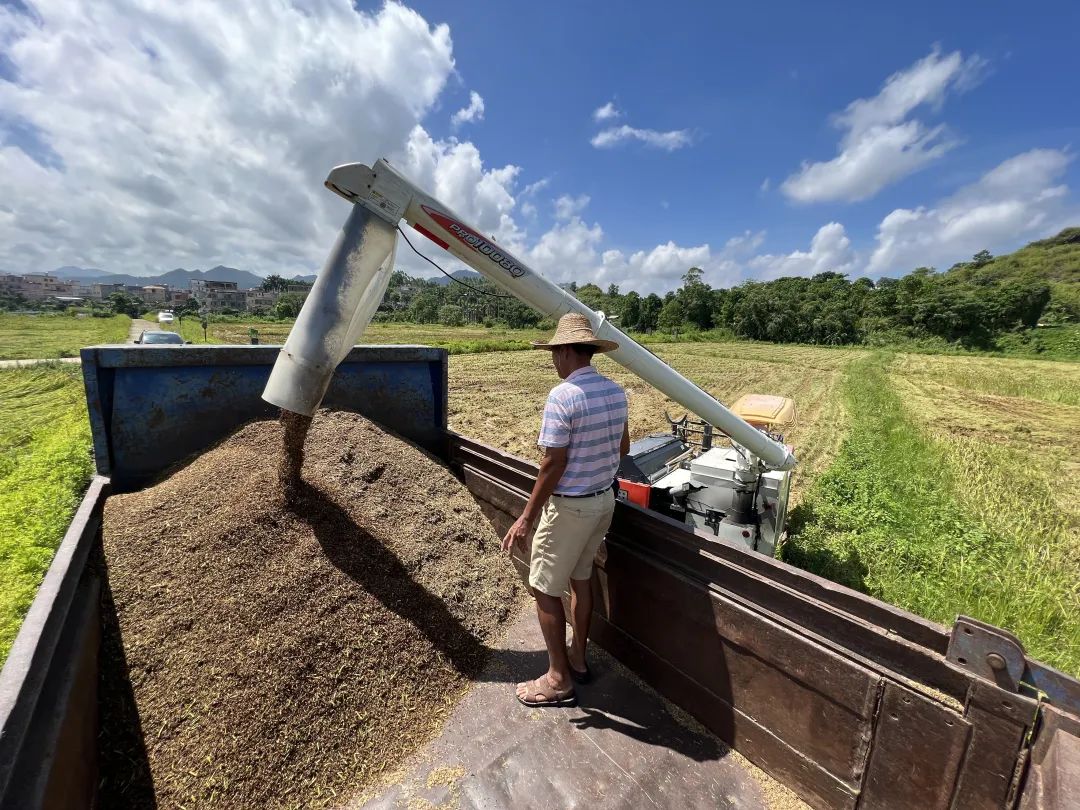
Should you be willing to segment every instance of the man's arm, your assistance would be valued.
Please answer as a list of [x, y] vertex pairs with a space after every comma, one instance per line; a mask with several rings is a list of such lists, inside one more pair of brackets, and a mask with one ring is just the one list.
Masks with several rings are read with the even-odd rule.
[[541, 463], [538, 475], [531, 494], [522, 514], [507, 532], [502, 542], [502, 551], [509, 551], [516, 543], [523, 551], [530, 530], [537, 520], [544, 505], [553, 492], [566, 469], [568, 461], [568, 447], [548, 447]]

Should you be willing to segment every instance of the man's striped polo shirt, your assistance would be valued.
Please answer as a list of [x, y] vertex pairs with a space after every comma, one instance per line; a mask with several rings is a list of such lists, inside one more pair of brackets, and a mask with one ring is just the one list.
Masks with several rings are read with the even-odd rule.
[[568, 447], [568, 465], [555, 490], [556, 495], [581, 495], [601, 491], [611, 486], [620, 461], [620, 445], [628, 413], [627, 397], [622, 387], [600, 374], [591, 365], [574, 371], [550, 392], [545, 406], [538, 445], [549, 448]]

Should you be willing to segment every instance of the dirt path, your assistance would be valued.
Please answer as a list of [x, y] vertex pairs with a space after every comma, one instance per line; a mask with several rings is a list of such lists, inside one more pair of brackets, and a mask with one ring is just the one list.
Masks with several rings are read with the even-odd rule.
[[127, 341], [129, 343], [134, 343], [139, 337], [143, 330], [151, 330], [160, 328], [156, 324], [144, 319], [138, 319], [133, 317]]

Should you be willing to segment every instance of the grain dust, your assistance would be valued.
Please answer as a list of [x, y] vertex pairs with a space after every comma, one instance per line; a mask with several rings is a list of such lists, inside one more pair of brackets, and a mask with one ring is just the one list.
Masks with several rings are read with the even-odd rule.
[[302, 485], [301, 475], [304, 458], [304, 446], [311, 423], [310, 417], [282, 409], [279, 419], [282, 429], [282, 450], [279, 466], [279, 483], [282, 495], [286, 503], [294, 503], [299, 497]]

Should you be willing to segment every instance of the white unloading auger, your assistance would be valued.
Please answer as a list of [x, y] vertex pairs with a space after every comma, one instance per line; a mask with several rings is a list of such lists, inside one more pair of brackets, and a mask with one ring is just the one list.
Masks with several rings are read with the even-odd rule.
[[467, 223], [445, 205], [424, 193], [380, 158], [373, 167], [353, 163], [334, 168], [325, 182], [327, 187], [355, 205], [342, 230], [277, 359], [262, 399], [290, 411], [311, 416], [321, 401], [335, 369], [369, 323], [384, 294], [392, 271], [396, 228], [401, 219], [496, 284], [545, 315], [555, 319], [571, 311], [587, 316], [598, 337], [617, 342], [620, 348], [607, 355], [722, 432], [771, 470], [790, 470], [797, 462], [789, 450], [727, 409], [716, 400], [563, 289], [544, 278]]

